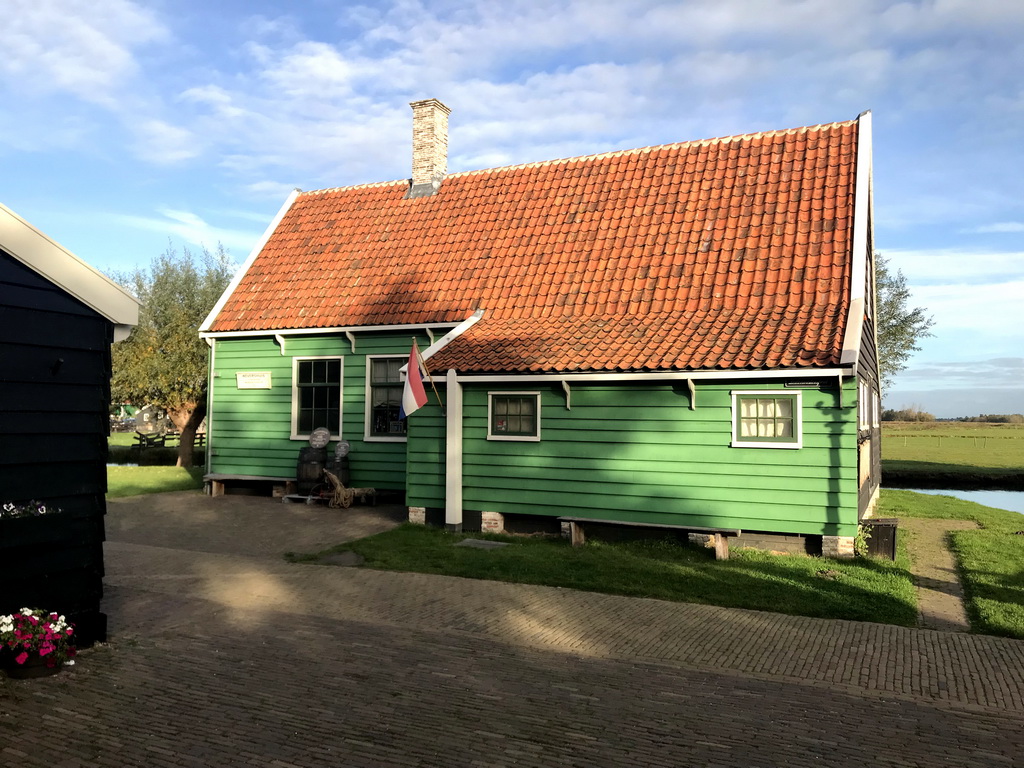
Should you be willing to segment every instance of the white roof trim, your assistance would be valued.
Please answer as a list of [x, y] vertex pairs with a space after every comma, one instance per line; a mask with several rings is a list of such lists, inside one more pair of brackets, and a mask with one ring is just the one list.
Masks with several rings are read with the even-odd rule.
[[290, 194], [274, 218], [270, 223], [238, 272], [199, 328], [200, 332], [207, 331], [264, 247], [298, 196], [302, 192], [297, 187]]
[[484, 315], [484, 309], [477, 309], [471, 316], [455, 327], [448, 333], [440, 339], [435, 342], [421, 353], [422, 360], [428, 360], [435, 354], [460, 336], [467, 330], [478, 322]]
[[[456, 326], [441, 338], [436, 341], [420, 353], [420, 359], [424, 364], [433, 355], [463, 334], [467, 330], [478, 322], [484, 315], [484, 309], [477, 309], [471, 316]], [[401, 373], [407, 374], [408, 363], [399, 369]]]
[[268, 336], [282, 336], [344, 334], [363, 332], [378, 332], [416, 330], [432, 328], [436, 329], [455, 328], [458, 324], [451, 322], [439, 322], [433, 323], [350, 326], [317, 328], [316, 327], [289, 329], [269, 329], [244, 331], [200, 332], [200, 337], [217, 339], [251, 337]]
[[850, 369], [832, 368], [803, 368], [799, 369], [686, 371], [638, 373], [596, 373], [510, 374], [458, 374], [459, 382], [476, 383], [525, 382], [569, 382], [650, 381], [662, 381], [760, 379], [825, 379], [852, 375]]
[[126, 337], [129, 330], [138, 323], [139, 303], [126, 290], [37, 229], [0, 203], [0, 248], [14, 258], [115, 324], [116, 341]]
[[870, 287], [867, 283], [867, 260], [872, 247], [871, 226], [872, 158], [871, 111], [866, 111], [859, 116], [855, 185], [850, 296], [850, 304], [840, 361], [843, 365], [856, 364], [859, 358], [864, 323], [866, 294]]

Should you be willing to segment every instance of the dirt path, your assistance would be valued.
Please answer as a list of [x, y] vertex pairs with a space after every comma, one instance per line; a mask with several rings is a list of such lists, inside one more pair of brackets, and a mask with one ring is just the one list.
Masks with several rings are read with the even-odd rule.
[[978, 529], [975, 521], [901, 518], [899, 524], [913, 534], [910, 545], [912, 572], [918, 587], [919, 605], [919, 624], [922, 628], [956, 632], [968, 632], [970, 628], [964, 605], [962, 588], [956, 568], [955, 559], [948, 546], [948, 533], [952, 530]]

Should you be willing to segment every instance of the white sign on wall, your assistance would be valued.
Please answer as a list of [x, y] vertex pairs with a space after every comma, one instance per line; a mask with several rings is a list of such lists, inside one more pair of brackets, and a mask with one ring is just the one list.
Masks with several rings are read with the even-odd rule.
[[236, 385], [237, 389], [271, 389], [271, 371], [241, 371], [236, 373]]

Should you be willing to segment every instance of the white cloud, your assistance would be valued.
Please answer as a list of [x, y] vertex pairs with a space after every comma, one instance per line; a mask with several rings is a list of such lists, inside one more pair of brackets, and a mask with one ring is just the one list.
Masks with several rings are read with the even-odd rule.
[[950, 388], [958, 386], [967, 386], [983, 388], [1003, 388], [1014, 385], [1018, 385], [1024, 375], [1024, 358], [1015, 357], [981, 360], [927, 363], [916, 365], [900, 373], [900, 381], [907, 386], [921, 387], [923, 382], [931, 383], [937, 388]]
[[166, 30], [152, 12], [126, 0], [6, 0], [4, 11], [4, 53], [0, 60], [0, 70], [8, 80], [8, 86], [31, 92], [68, 92], [82, 101], [114, 106], [117, 93], [139, 69], [132, 50], [166, 37]]
[[193, 245], [214, 250], [219, 243], [234, 253], [248, 253], [262, 233], [262, 228], [243, 229], [214, 226], [195, 213], [167, 207], [158, 208], [158, 216], [117, 215], [113, 217], [118, 224], [142, 230], [155, 232], [178, 238]]
[[1020, 298], [1024, 293], [1024, 278], [1011, 281], [987, 284], [953, 284], [921, 286], [913, 289], [912, 306], [923, 306], [935, 320], [934, 332], [937, 337], [949, 331], [968, 331], [985, 335], [988, 345], [1002, 340], [1007, 351], [1021, 348], [1024, 344], [1024, 331], [1021, 324], [1024, 319]]
[[172, 165], [198, 156], [201, 151], [200, 143], [195, 134], [188, 130], [157, 119], [149, 119], [141, 122], [133, 127], [136, 134], [135, 151], [142, 158], [157, 165]]
[[991, 224], [979, 226], [972, 229], [962, 230], [967, 233], [986, 234], [1013, 233], [1019, 233], [1024, 232], [1024, 222], [999, 222]]
[[920, 287], [931, 284], [963, 284], [978, 283], [982, 289], [993, 283], [997, 290], [1000, 283], [1024, 280], [1024, 251], [995, 252], [968, 248], [939, 248], [926, 250], [886, 249], [883, 253], [890, 267], [902, 271], [910, 286], [916, 290]]

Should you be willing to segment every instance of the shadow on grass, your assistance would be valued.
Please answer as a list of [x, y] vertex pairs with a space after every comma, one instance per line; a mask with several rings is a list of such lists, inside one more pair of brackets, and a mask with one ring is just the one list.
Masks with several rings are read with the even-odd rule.
[[[906, 565], [868, 560], [840, 561], [800, 556], [781, 556], [750, 550], [734, 551], [728, 561], [715, 561], [710, 550], [665, 539], [610, 543], [592, 540], [584, 547], [574, 549], [561, 539], [449, 533], [435, 529], [407, 524], [394, 530], [311, 555], [291, 555], [290, 561], [315, 563], [328, 552], [352, 551], [365, 558], [365, 567], [560, 587], [628, 596], [778, 612], [804, 616], [878, 622], [912, 626], [917, 620], [916, 592]], [[493, 550], [480, 550], [453, 546], [467, 536], [508, 542], [510, 546]]]
[[146, 494], [198, 489], [202, 487], [203, 467], [184, 468], [161, 466], [111, 466], [107, 469], [108, 487], [106, 498], [120, 498]]

